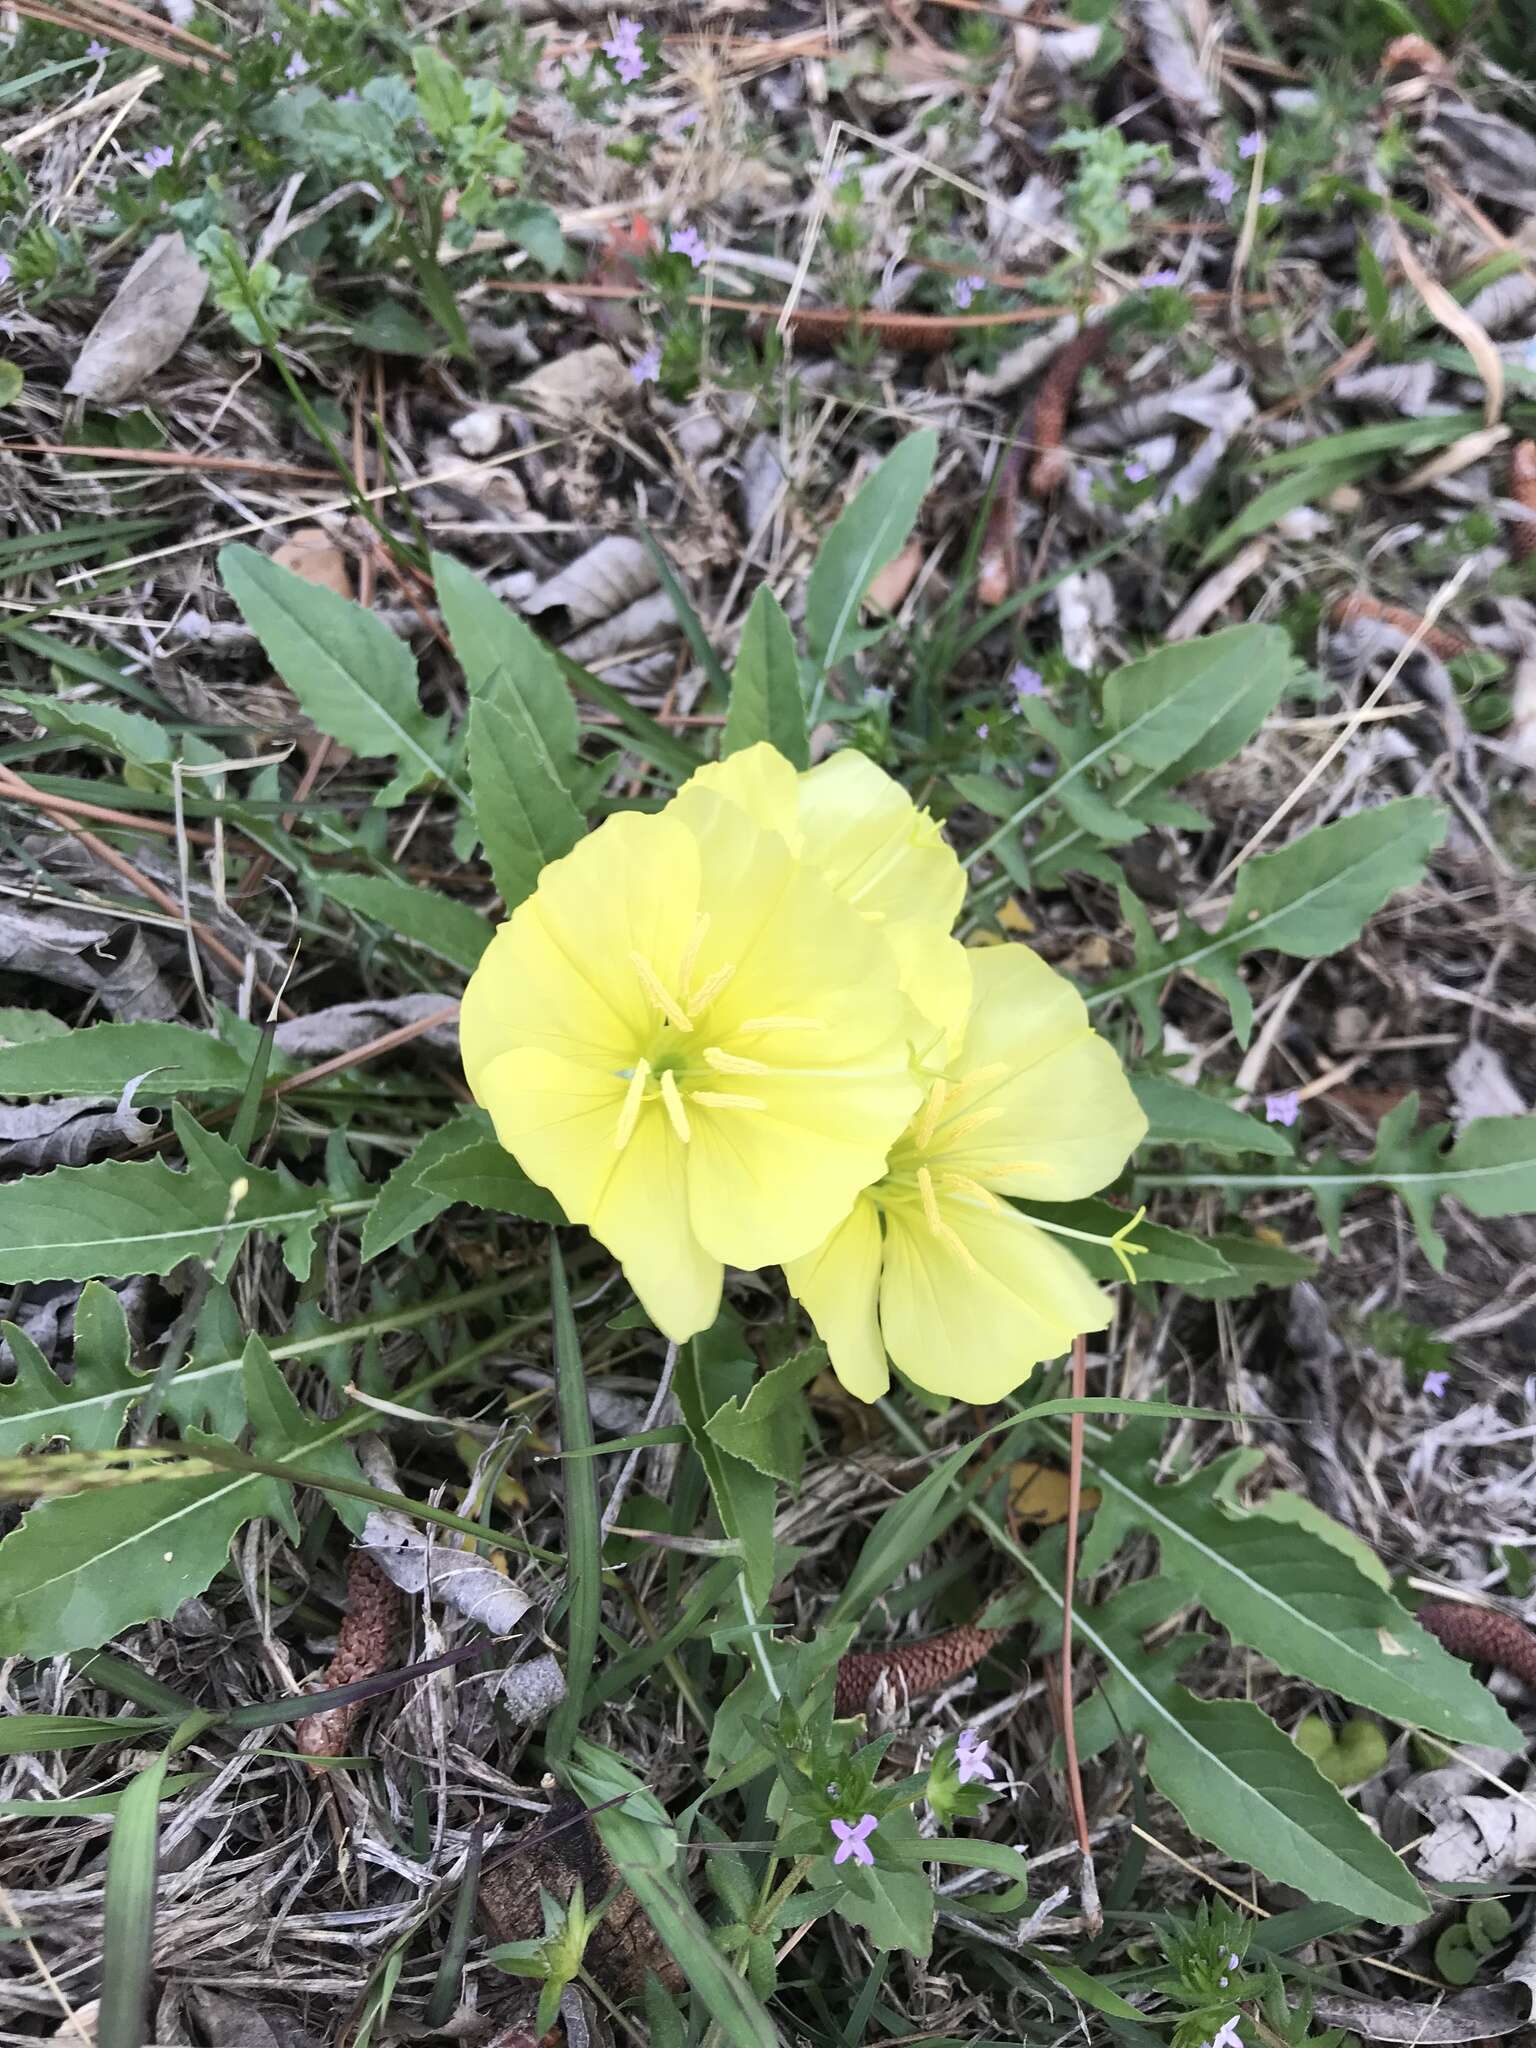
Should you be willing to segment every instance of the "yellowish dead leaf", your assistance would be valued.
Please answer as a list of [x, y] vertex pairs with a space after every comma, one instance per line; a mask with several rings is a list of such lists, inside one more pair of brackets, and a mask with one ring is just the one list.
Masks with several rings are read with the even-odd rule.
[[912, 542], [902, 548], [898, 554], [877, 571], [868, 588], [866, 601], [873, 609], [888, 614], [894, 614], [907, 594], [922, 564], [924, 551], [920, 543]]
[[996, 913], [997, 922], [1005, 932], [1022, 936], [1029, 936], [1035, 932], [1037, 926], [1014, 897], [1008, 897], [999, 907]]
[[[1067, 1473], [1029, 1461], [1022, 1461], [1010, 1467], [1008, 1510], [1011, 1521], [1039, 1529], [1053, 1526], [1066, 1520], [1070, 1499], [1070, 1488]], [[1099, 1505], [1101, 1495], [1097, 1489], [1085, 1488], [1081, 1494], [1081, 1510], [1087, 1513]]]
[[273, 560], [306, 581], [331, 590], [349, 600], [353, 594], [346, 556], [328, 532], [318, 525], [296, 529], [287, 540], [274, 551]]

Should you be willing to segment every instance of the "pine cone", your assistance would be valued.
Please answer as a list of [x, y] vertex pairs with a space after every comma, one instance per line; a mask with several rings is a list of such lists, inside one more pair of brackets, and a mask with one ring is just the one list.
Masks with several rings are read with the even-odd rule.
[[[354, 1551], [349, 1564], [347, 1612], [340, 1628], [337, 1650], [321, 1680], [326, 1688], [354, 1683], [388, 1669], [399, 1625], [401, 1601], [398, 1590], [365, 1551]], [[334, 1757], [344, 1755], [352, 1727], [363, 1703], [356, 1701], [311, 1715], [295, 1724], [295, 1743], [301, 1754], [316, 1757]]]
[[1419, 1624], [1435, 1636], [1447, 1650], [1466, 1660], [1491, 1664], [1519, 1678], [1536, 1694], [1536, 1632], [1522, 1621], [1510, 1615], [1457, 1602], [1435, 1602], [1419, 1607], [1415, 1617]]
[[899, 1692], [912, 1699], [939, 1690], [975, 1667], [1008, 1631], [965, 1624], [918, 1641], [874, 1651], [845, 1654], [838, 1666], [834, 1712], [842, 1719], [864, 1711], [873, 1690], [885, 1678]]

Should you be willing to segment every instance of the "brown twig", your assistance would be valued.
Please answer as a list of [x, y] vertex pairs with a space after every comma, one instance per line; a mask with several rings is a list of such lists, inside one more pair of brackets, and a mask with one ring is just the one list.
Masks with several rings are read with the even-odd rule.
[[[139, 871], [115, 849], [62, 813], [56, 813], [60, 828], [78, 839], [83, 846], [183, 929], [188, 929], [241, 980], [245, 974], [245, 963], [203, 923], [187, 914], [171, 895]], [[40, 794], [7, 767], [0, 764], [0, 789], [17, 798], [36, 803]], [[296, 1014], [264, 981], [256, 980], [255, 987], [286, 1018]]]
[[1405, 607], [1379, 600], [1366, 593], [1357, 592], [1335, 601], [1329, 612], [1330, 622], [1336, 626], [1346, 626], [1360, 619], [1376, 620], [1409, 637], [1418, 636], [1419, 643], [1440, 660], [1448, 662], [1467, 652], [1471, 643], [1462, 635], [1426, 622], [1421, 615]]
[[1008, 1631], [965, 1624], [924, 1639], [879, 1650], [846, 1654], [838, 1661], [834, 1712], [843, 1719], [863, 1711], [874, 1688], [884, 1680], [907, 1697], [924, 1696], [955, 1681], [979, 1663]]
[[83, 35], [95, 32], [125, 46], [151, 56], [158, 62], [205, 72], [211, 68], [204, 59], [133, 33], [111, 20], [90, 17], [82, 21], [68, 14], [37, 4], [37, 0], [9, 0], [14, 12], [24, 17]]
[[220, 47], [173, 21], [164, 20], [124, 0], [81, 0], [86, 12], [122, 16], [142, 26], [227, 62], [227, 55]]
[[1531, 514], [1531, 518], [1514, 523], [1510, 535], [1511, 553], [1518, 562], [1526, 560], [1536, 553], [1536, 440], [1524, 439], [1517, 443], [1511, 453], [1509, 468], [1510, 495]]
[[[12, 792], [17, 801], [25, 801], [42, 810], [93, 819], [99, 822], [171, 838], [177, 837], [177, 827], [170, 822], [37, 790], [27, 786], [25, 795], [19, 790]], [[185, 836], [194, 844], [213, 846], [214, 834], [188, 827]]]
[[[1083, 1869], [1082, 1900], [1086, 1917], [1091, 1923], [1097, 1915], [1097, 1888], [1092, 1879], [1092, 1851], [1076, 1743], [1072, 1656], [1073, 1622], [1084, 1439], [1084, 1415], [1080, 1407], [1070, 1418], [1070, 1447], [1060, 1655], [1060, 1713], [1069, 1800]], [[1073, 1341], [1071, 1379], [1073, 1398], [1080, 1403], [1086, 1395], [1086, 1338], [1080, 1335]]]
[[1418, 1608], [1415, 1619], [1449, 1651], [1465, 1660], [1490, 1664], [1522, 1680], [1536, 1694], [1536, 1631], [1512, 1615], [1458, 1602], [1433, 1602]]
[[0, 454], [35, 454], [108, 460], [147, 466], [182, 468], [197, 473], [236, 473], [261, 475], [284, 480], [331, 482], [334, 473], [330, 470], [230, 456], [203, 455], [179, 450], [141, 450], [89, 444], [63, 444], [45, 441], [20, 442], [0, 441]]
[[1061, 482], [1068, 464], [1061, 445], [1071, 404], [1081, 372], [1107, 347], [1111, 332], [1107, 322], [1082, 329], [1054, 355], [1031, 402], [1022, 411], [1003, 461], [978, 562], [977, 598], [987, 608], [1004, 602], [1018, 582], [1015, 537], [1019, 481], [1026, 451], [1035, 454], [1028, 481], [1032, 496], [1045, 497]]
[[[347, 1610], [339, 1632], [337, 1649], [321, 1680], [325, 1688], [347, 1685], [375, 1676], [388, 1668], [400, 1620], [402, 1604], [398, 1590], [369, 1555], [362, 1550], [352, 1552], [348, 1572]], [[345, 1754], [350, 1734], [363, 1702], [352, 1701], [306, 1717], [294, 1725], [295, 1745], [303, 1756], [331, 1759]]]
[[457, 1019], [460, 1004], [454, 1002], [349, 1051], [338, 1054], [298, 1074], [269, 1083], [263, 1091], [264, 1097], [280, 1097], [397, 1049], [440, 1025]]

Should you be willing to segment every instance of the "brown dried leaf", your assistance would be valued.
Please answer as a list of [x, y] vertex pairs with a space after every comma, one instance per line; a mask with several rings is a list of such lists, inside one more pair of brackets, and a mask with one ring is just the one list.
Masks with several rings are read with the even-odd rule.
[[634, 393], [633, 382], [620, 354], [610, 345], [602, 342], [561, 354], [520, 381], [514, 388], [520, 398], [534, 403], [555, 418], [572, 418], [604, 403], [613, 403]]
[[296, 529], [288, 539], [274, 550], [273, 559], [279, 566], [289, 570], [307, 582], [329, 589], [348, 600], [354, 595], [346, 555], [323, 527], [311, 526]]
[[624, 535], [606, 536], [537, 588], [523, 602], [522, 611], [535, 616], [556, 608], [566, 609], [575, 624], [586, 625], [614, 616], [657, 587], [658, 577], [653, 560], [641, 542]]
[[82, 346], [64, 390], [70, 395], [109, 405], [120, 402], [175, 355], [193, 325], [206, 292], [208, 277], [179, 233], [158, 236], [135, 263]]
[[924, 549], [919, 542], [909, 542], [898, 554], [877, 571], [867, 590], [866, 603], [876, 610], [888, 614], [896, 612], [914, 581], [924, 559]]

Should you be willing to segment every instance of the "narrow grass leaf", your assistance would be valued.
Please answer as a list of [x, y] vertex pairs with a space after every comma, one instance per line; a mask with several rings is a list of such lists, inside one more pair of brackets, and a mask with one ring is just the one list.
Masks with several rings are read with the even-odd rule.
[[802, 771], [809, 766], [808, 740], [798, 658], [790, 624], [767, 583], [759, 586], [743, 627], [736, 663], [730, 682], [728, 713], [720, 751], [724, 757], [765, 740]]
[[[567, 1459], [562, 1466], [567, 1582], [568, 1586], [566, 1695], [551, 1722], [545, 1749], [553, 1760], [569, 1756], [579, 1726], [598, 1646], [601, 1596], [601, 1540], [596, 1465], [589, 1456]], [[594, 1441], [583, 1364], [564, 1266], [557, 1239], [550, 1233], [550, 1289], [561, 1443], [567, 1451], [590, 1451]]]
[[104, 1914], [101, 1992], [96, 2025], [96, 2048], [141, 2048], [149, 2035], [149, 1996], [155, 1923], [159, 1808], [169, 1765], [178, 1748], [217, 1718], [200, 1712], [183, 1723], [162, 1754], [140, 1772], [120, 1796], [107, 1862], [103, 1906]]
[[839, 516], [821, 547], [807, 585], [805, 622], [807, 642], [818, 684], [855, 648], [858, 612], [875, 574], [900, 551], [914, 525], [930, 483], [938, 449], [937, 435], [926, 429], [908, 436], [883, 460]]

